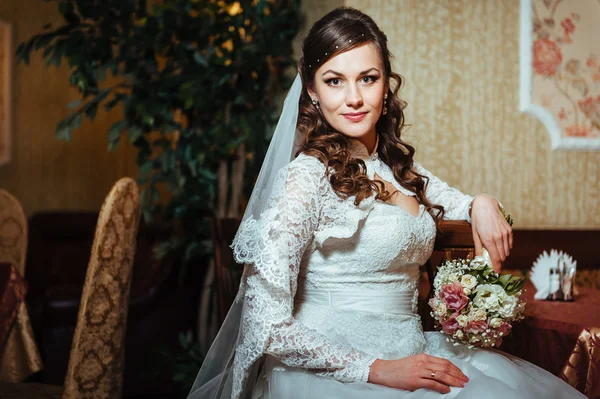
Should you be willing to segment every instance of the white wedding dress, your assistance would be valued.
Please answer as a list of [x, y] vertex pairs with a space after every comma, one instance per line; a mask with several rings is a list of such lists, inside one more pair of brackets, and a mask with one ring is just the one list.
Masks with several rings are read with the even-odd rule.
[[[436, 232], [434, 220], [421, 203], [417, 216], [398, 206], [375, 200], [373, 195], [355, 206], [353, 197], [343, 199], [336, 195], [326, 178], [324, 165], [314, 157], [300, 155], [282, 171], [269, 206], [258, 221], [252, 219], [242, 225], [233, 246], [236, 259], [251, 266], [252, 271], [246, 278], [245, 304], [242, 316], [242, 335], [234, 360], [232, 398], [241, 396], [248, 369], [260, 359], [266, 360], [253, 390], [252, 398], [275, 399], [354, 398], [358, 399], [381, 398], [586, 398], [567, 384], [538, 366], [496, 350], [471, 349], [447, 343], [443, 334], [436, 332], [423, 332], [417, 308], [419, 268], [431, 255]], [[452, 360], [471, 380], [462, 388], [452, 387], [450, 393], [443, 395], [425, 388], [410, 392], [367, 383], [370, 365], [377, 359], [398, 359], [420, 353], [424, 353]], [[425, 194], [431, 202], [445, 206], [447, 219], [468, 219], [467, 210], [472, 198], [449, 186], [416, 163], [416, 170], [430, 178]], [[391, 169], [374, 154], [369, 155], [363, 145], [355, 141], [352, 152], [366, 162], [368, 175], [390, 182], [405, 195], [415, 195], [394, 181]]]

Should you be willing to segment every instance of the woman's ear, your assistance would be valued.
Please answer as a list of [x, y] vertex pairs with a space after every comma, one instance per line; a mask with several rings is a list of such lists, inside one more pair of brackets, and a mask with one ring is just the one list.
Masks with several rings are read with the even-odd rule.
[[312, 100], [310, 101], [315, 100], [319, 101], [318, 100], [316, 93], [312, 90], [310, 89], [312, 88], [307, 88], [307, 92], [309, 95], [311, 99]]

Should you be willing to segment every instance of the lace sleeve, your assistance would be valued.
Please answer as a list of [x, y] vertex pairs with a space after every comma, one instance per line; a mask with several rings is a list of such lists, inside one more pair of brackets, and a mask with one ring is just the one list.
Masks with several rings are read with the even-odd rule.
[[233, 245], [236, 261], [245, 263], [251, 268], [246, 279], [246, 291], [242, 321], [242, 339], [236, 351], [236, 359], [242, 370], [246, 369], [264, 353], [274, 356], [286, 365], [315, 370], [318, 374], [331, 377], [344, 382], [367, 381], [370, 367], [376, 358], [343, 344], [334, 342], [299, 322], [293, 316], [293, 307], [297, 284], [297, 277], [303, 253], [314, 236], [319, 221], [326, 181], [324, 169], [316, 168], [312, 162], [292, 162], [289, 167], [280, 172], [267, 209], [258, 220], [250, 219], [248, 224], [241, 226]]
[[443, 206], [445, 210], [444, 219], [449, 220], [466, 220], [470, 222], [469, 208], [474, 197], [463, 193], [457, 189], [449, 186], [448, 184], [435, 176], [416, 161], [414, 165], [417, 172], [427, 177], [430, 180], [426, 184], [426, 195], [429, 201]]

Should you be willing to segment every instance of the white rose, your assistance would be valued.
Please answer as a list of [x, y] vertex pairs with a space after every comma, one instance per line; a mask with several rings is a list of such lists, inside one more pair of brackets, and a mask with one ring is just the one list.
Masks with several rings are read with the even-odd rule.
[[485, 265], [486, 263], [483, 257], [479, 256], [477, 256], [470, 262], [470, 266], [472, 269], [476, 269], [480, 267]]
[[466, 315], [462, 315], [457, 316], [456, 319], [460, 327], [464, 327], [468, 324], [469, 320], [469, 319]]
[[498, 318], [492, 318], [490, 321], [490, 327], [495, 328], [499, 327], [502, 324], [503, 320], [504, 319]]
[[454, 335], [457, 339], [462, 339], [464, 335], [462, 330], [457, 330]]
[[477, 284], [477, 278], [469, 274], [464, 274], [461, 279], [461, 283], [464, 288], [473, 289]]
[[490, 256], [488, 252], [484, 247], [482, 250], [482, 257], [486, 264], [490, 266], [492, 266], [492, 261]]
[[487, 314], [485, 310], [480, 308], [475, 311], [472, 311], [469, 315], [470, 322], [471, 321], [482, 321], [486, 320], [487, 316]]
[[488, 252], [484, 247], [482, 250], [482, 254], [483, 255], [474, 257], [474, 258], [470, 263], [470, 267], [474, 269], [478, 268], [484, 265], [492, 266], [492, 262]]
[[463, 288], [463, 293], [466, 295], [470, 295], [472, 293], [471, 289], [467, 288]]
[[501, 299], [500, 304], [500, 308], [498, 309], [498, 313], [500, 316], [505, 318], [513, 316], [517, 306], [517, 298], [509, 295], [505, 295], [505, 297]]
[[473, 302], [476, 307], [483, 308], [494, 312], [499, 310], [501, 301], [503, 301], [507, 296], [507, 295], [502, 287], [498, 285], [486, 284], [479, 284], [474, 291], [476, 295]]
[[438, 316], [444, 316], [447, 312], [447, 308], [446, 304], [442, 301], [440, 301], [438, 300], [434, 309], [435, 314]]

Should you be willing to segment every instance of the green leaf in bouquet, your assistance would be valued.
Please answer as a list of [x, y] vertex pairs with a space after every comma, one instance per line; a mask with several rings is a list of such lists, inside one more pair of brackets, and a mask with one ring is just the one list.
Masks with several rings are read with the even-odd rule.
[[510, 274], [506, 274], [501, 276], [497, 279], [497, 283], [499, 283], [505, 290], [512, 276]]
[[522, 278], [517, 276], [511, 276], [511, 277], [505, 289], [508, 295], [513, 295], [519, 292], [522, 288], [526, 280]]
[[510, 215], [503, 210], [505, 209], [500, 209], [501, 212], [508, 224], [511, 226], [513, 225], [513, 221]]

